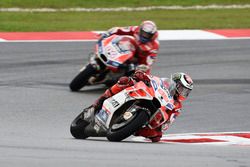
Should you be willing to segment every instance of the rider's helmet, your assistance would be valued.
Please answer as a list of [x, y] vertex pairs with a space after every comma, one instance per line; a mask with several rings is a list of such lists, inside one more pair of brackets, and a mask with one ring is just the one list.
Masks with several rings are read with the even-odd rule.
[[143, 21], [139, 27], [139, 39], [141, 43], [146, 43], [150, 41], [155, 38], [155, 37], [157, 33], [157, 28], [156, 24], [152, 21]]
[[171, 81], [169, 87], [170, 94], [176, 99], [180, 101], [182, 101], [186, 100], [186, 99], [192, 90], [193, 88], [193, 81], [190, 76], [184, 73], [180, 72], [176, 73], [175, 72], [172, 76], [171, 74]]

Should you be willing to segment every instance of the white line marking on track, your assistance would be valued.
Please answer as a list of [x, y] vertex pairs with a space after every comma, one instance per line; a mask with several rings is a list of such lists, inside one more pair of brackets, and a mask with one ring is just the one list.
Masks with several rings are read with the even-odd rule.
[[226, 39], [226, 37], [213, 33], [201, 30], [160, 30], [159, 33], [159, 40], [194, 40], [211, 39]]
[[126, 7], [106, 8], [64, 8], [60, 9], [50, 8], [0, 8], [0, 12], [111, 12], [130, 11], [140, 11], [159, 10], [199, 10], [218, 9], [245, 9], [250, 8], [250, 4], [238, 5], [235, 4], [231, 5], [209, 5], [203, 6], [199, 5], [191, 6], [159, 6], [139, 7]]
[[0, 42], [7, 42], [11, 43], [20, 42], [28, 42], [26, 43], [33, 42], [94, 42], [98, 40], [94, 39], [92, 40], [7, 40], [9, 41], [5, 40], [1, 41], [0, 39]]
[[[0, 38], [0, 42], [17, 43], [22, 42], [26, 43], [33, 42], [93, 42], [97, 41], [96, 39], [90, 40], [1, 40]], [[171, 41], [178, 40], [183, 41], [187, 40], [185, 41], [191, 40], [189, 41], [196, 40], [239, 40], [250, 39], [250, 37], [241, 37], [237, 38], [226, 38], [216, 39], [218, 38], [212, 39], [214, 38], [207, 39], [203, 38], [205, 39], [162, 39], [159, 41]]]

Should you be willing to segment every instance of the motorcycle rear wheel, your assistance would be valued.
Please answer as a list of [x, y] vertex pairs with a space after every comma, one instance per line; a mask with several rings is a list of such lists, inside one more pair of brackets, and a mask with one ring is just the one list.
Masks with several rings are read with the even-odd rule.
[[73, 91], [78, 91], [82, 88], [87, 84], [90, 77], [92, 76], [96, 73], [96, 69], [90, 64], [88, 64], [85, 69], [78, 74], [71, 82], [69, 86], [72, 92]]
[[121, 141], [126, 138], [133, 134], [147, 122], [149, 118], [148, 113], [144, 110], [140, 110], [136, 112], [135, 112], [133, 116], [126, 122], [117, 123], [116, 120], [113, 124], [108, 130], [107, 135], [107, 139], [110, 141], [117, 141], [115, 142]]
[[83, 112], [77, 116], [73, 121], [71, 124], [70, 129], [70, 131], [73, 137], [77, 139], [85, 139], [89, 137], [89, 136], [84, 133], [85, 128], [89, 125], [89, 122], [86, 121], [82, 119], [82, 116]]

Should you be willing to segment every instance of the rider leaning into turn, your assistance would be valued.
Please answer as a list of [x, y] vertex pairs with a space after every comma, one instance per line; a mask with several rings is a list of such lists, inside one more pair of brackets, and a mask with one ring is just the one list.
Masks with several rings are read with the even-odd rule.
[[150, 72], [151, 67], [155, 60], [159, 49], [158, 33], [156, 24], [152, 21], [144, 21], [138, 26], [120, 27], [116, 27], [112, 28], [106, 32], [101, 34], [101, 38], [98, 40], [101, 40], [110, 36], [114, 34], [119, 35], [129, 35], [134, 37], [136, 41], [137, 46], [136, 57], [134, 61], [136, 62], [136, 65], [141, 65], [140, 67], [145, 71]]
[[[175, 119], [180, 113], [180, 111], [182, 107], [182, 101], [186, 100], [186, 99], [193, 88], [193, 82], [191, 78], [191, 77], [184, 73], [176, 73], [172, 75], [170, 79], [166, 78], [161, 78], [163, 81], [165, 87], [167, 88], [174, 99], [174, 104], [175, 108], [171, 111], [167, 111], [169, 118], [168, 122], [160, 127], [160, 128], [155, 129], [151, 129], [148, 127], [141, 128], [141, 129], [133, 135], [139, 136], [142, 136], [151, 139], [152, 142], [158, 142], [162, 136], [163, 131], [167, 130], [170, 124], [172, 124]], [[134, 76], [129, 77], [125, 76], [120, 78], [117, 83], [110, 88], [106, 90], [104, 94], [100, 96], [98, 100], [91, 106], [90, 105], [89, 109], [92, 108], [96, 112], [100, 110], [104, 101], [105, 100], [113, 95], [118, 93], [122, 90], [128, 87], [132, 86], [137, 82], [142, 81], [149, 85], [150, 82], [149, 75], [145, 73], [142, 71], [137, 71], [132, 75]], [[157, 115], [156, 113], [155, 117], [158, 119], [161, 119], [161, 114]], [[158, 122], [156, 121], [154, 122], [149, 122], [154, 124]]]

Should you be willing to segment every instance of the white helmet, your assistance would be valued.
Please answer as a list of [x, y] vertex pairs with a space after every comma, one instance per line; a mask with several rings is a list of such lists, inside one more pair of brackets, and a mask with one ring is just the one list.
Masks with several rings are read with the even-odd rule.
[[176, 98], [180, 101], [182, 101], [186, 99], [192, 90], [193, 88], [193, 81], [190, 76], [184, 73], [180, 72], [171, 75], [171, 83], [169, 89], [171, 94], [176, 96]]

